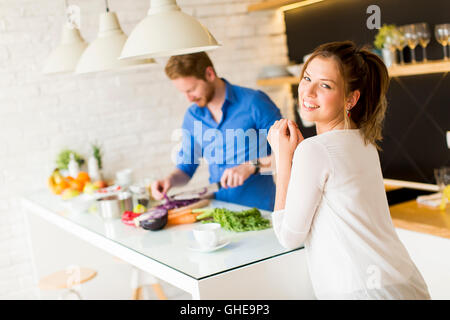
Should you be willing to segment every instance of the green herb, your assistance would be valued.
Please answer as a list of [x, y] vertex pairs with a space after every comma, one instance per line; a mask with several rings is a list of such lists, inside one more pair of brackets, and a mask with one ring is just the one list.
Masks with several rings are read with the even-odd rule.
[[56, 165], [58, 169], [63, 170], [67, 170], [70, 159], [70, 154], [74, 153], [74, 158], [78, 163], [80, 167], [84, 164], [85, 161], [83, 157], [74, 151], [69, 149], [63, 149], [58, 155], [56, 161]]
[[98, 144], [95, 143], [91, 144], [93, 156], [95, 157], [98, 163], [99, 169], [102, 169], [102, 157], [101, 146]]
[[204, 223], [213, 222], [219, 223], [225, 230], [240, 232], [261, 230], [265, 229], [270, 228], [270, 220], [266, 219], [261, 216], [261, 212], [256, 208], [240, 211], [233, 211], [223, 208], [216, 208], [212, 209], [208, 209], [201, 211], [205, 213], [203, 213], [197, 217], [198, 220], [205, 219], [209, 220], [203, 220]]

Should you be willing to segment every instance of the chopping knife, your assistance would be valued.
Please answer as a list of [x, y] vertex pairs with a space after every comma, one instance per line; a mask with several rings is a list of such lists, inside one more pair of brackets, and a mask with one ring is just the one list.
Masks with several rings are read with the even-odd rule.
[[220, 182], [217, 182], [201, 188], [196, 189], [189, 191], [181, 192], [177, 194], [168, 197], [171, 199], [174, 200], [184, 200], [196, 198], [209, 198], [216, 192], [221, 188]]

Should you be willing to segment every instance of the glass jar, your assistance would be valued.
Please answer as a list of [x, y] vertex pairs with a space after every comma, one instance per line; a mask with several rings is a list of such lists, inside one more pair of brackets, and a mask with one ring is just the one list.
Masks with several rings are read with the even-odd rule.
[[148, 189], [143, 185], [131, 185], [129, 188], [132, 194], [133, 202], [133, 207], [134, 207], [139, 204], [140, 204], [146, 207], [144, 208], [149, 208], [150, 197], [148, 191]]

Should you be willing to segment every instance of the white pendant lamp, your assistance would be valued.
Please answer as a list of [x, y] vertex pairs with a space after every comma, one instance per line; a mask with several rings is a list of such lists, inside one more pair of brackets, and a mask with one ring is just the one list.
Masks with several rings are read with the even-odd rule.
[[75, 24], [68, 22], [67, 21], [63, 27], [60, 45], [56, 48], [55, 48], [47, 59], [44, 65], [43, 72], [44, 74], [63, 73], [74, 71], [81, 55], [88, 45], [81, 36], [79, 30]]
[[83, 53], [76, 68], [76, 74], [103, 71], [138, 65], [151, 64], [156, 62], [152, 59], [143, 59], [119, 60], [119, 56], [126, 41], [127, 37], [121, 28], [116, 13], [114, 12], [109, 12], [108, 4], [106, 2], [106, 12], [100, 14], [99, 30], [98, 37], [87, 48]]
[[215, 49], [220, 46], [208, 29], [192, 17], [182, 12], [175, 0], [150, 0], [151, 4], [147, 15], [133, 30], [129, 36], [121, 54], [120, 59], [151, 57], [160, 57], [185, 54]]

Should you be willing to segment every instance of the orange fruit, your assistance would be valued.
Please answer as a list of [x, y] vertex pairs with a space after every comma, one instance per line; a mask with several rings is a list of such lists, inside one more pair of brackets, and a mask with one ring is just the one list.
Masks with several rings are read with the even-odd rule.
[[72, 180], [74, 181], [70, 181], [69, 184], [71, 189], [80, 191], [80, 192], [82, 191], [84, 187], [84, 183], [80, 181], [76, 180]]
[[61, 182], [57, 185], [63, 190], [64, 190], [68, 188], [69, 188], [70, 184], [69, 182], [65, 180], [61, 180]]
[[94, 185], [99, 188], [103, 188], [107, 187], [107, 183], [104, 181], [101, 180], [94, 182]]
[[80, 171], [76, 179], [77, 180], [84, 183], [89, 182], [90, 182], [90, 178], [87, 172]]

